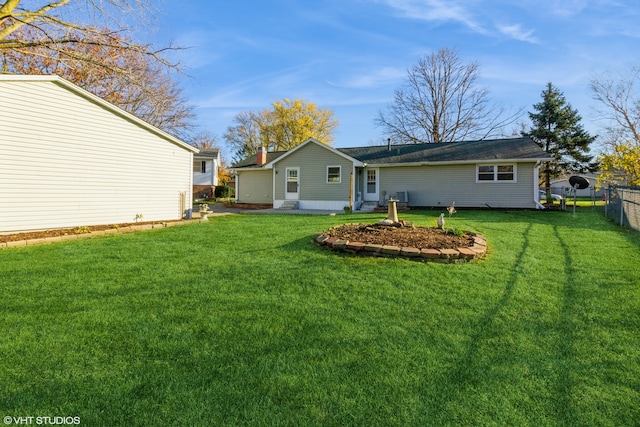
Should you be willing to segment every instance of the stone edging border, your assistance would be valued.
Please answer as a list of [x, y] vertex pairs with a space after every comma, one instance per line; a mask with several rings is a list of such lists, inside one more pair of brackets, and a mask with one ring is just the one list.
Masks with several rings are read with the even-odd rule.
[[394, 257], [404, 258], [413, 260], [450, 263], [461, 262], [467, 262], [476, 259], [483, 258], [487, 252], [487, 245], [486, 240], [482, 235], [473, 234], [474, 244], [468, 247], [460, 247], [456, 249], [421, 249], [410, 247], [401, 247], [388, 245], [370, 244], [359, 242], [353, 242], [332, 237], [323, 234], [314, 235], [314, 242], [321, 246], [328, 248], [335, 251], [369, 256]]
[[189, 221], [173, 221], [169, 222], [162, 222], [151, 224], [134, 225], [123, 227], [92, 231], [87, 233], [71, 234], [51, 237], [12, 241], [6, 242], [0, 242], [0, 250], [16, 247], [32, 246], [36, 245], [88, 238], [105, 235], [123, 233], [127, 233], [139, 231], [171, 227], [189, 223]]

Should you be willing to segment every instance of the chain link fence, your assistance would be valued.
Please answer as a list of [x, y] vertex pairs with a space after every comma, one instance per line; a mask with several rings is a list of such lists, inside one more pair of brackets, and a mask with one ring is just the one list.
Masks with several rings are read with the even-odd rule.
[[634, 187], [610, 186], [607, 190], [607, 201], [605, 205], [605, 215], [607, 216], [622, 226], [634, 229], [640, 232], [640, 187]]

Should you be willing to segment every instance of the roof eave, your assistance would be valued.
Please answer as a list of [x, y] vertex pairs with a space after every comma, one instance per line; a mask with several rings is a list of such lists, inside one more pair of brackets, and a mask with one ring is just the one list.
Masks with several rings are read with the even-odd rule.
[[239, 167], [232, 167], [228, 169], [232, 171], [245, 170], [243, 171], [250, 170], [268, 170], [273, 169], [273, 166], [268, 164], [264, 164], [266, 165], [251, 165]]
[[265, 167], [273, 168], [274, 164], [283, 159], [294, 153], [305, 146], [311, 143], [314, 143], [321, 147], [326, 149], [333, 153], [350, 161], [357, 167], [361, 167], [365, 164], [363, 162], [346, 154], [342, 152], [337, 149], [323, 143], [313, 138], [309, 138], [303, 142], [287, 152], [273, 160], [265, 165]]
[[510, 159], [481, 159], [467, 160], [445, 161], [430, 161], [408, 162], [386, 163], [367, 163], [366, 165], [370, 167], [404, 167], [448, 165], [461, 164], [477, 164], [482, 163], [486, 164], [505, 163], [533, 163], [553, 160], [550, 158], [514, 158]]

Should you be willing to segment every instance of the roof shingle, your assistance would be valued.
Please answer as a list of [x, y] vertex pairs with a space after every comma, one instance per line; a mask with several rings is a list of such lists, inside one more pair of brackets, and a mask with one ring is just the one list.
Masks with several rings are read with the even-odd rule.
[[[449, 163], [473, 161], [532, 160], [550, 159], [549, 155], [543, 150], [529, 137], [520, 137], [518, 138], [438, 143], [420, 144], [367, 146], [348, 148], [336, 148], [340, 152], [369, 165], [396, 165], [422, 163]], [[233, 167], [238, 168], [261, 167], [256, 164], [256, 156], [250, 156], [237, 163]], [[287, 153], [285, 151], [267, 153], [267, 164]]]
[[456, 142], [363, 147], [338, 149], [340, 151], [368, 164], [434, 163], [441, 162], [484, 161], [499, 160], [531, 160], [549, 157], [535, 142], [527, 137], [519, 138]]

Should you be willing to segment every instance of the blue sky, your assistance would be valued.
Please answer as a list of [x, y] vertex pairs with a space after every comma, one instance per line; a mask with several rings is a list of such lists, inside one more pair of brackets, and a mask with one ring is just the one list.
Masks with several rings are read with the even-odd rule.
[[190, 77], [181, 78], [186, 97], [194, 104], [203, 127], [221, 138], [238, 112], [268, 108], [274, 100], [301, 98], [333, 110], [340, 124], [335, 134], [334, 147], [367, 145], [381, 141], [382, 131], [372, 123], [378, 112], [385, 109], [405, 77], [407, 69], [416, 64], [420, 56], [447, 47], [457, 49], [463, 62], [477, 61], [480, 65], [481, 84], [490, 90], [492, 100], [508, 108], [524, 108], [524, 122], [529, 125], [526, 111], [532, 111], [547, 83], [552, 82], [583, 117], [583, 125], [594, 135], [601, 130], [588, 84], [591, 77], [608, 74], [613, 77], [632, 65], [640, 65], [640, 5], [634, 0], [327, 0], [314, 2], [287, 0], [243, 1], [183, 0], [157, 3], [159, 28], [152, 41], [162, 44], [170, 41], [190, 49], [177, 53], [176, 58], [185, 66]]

